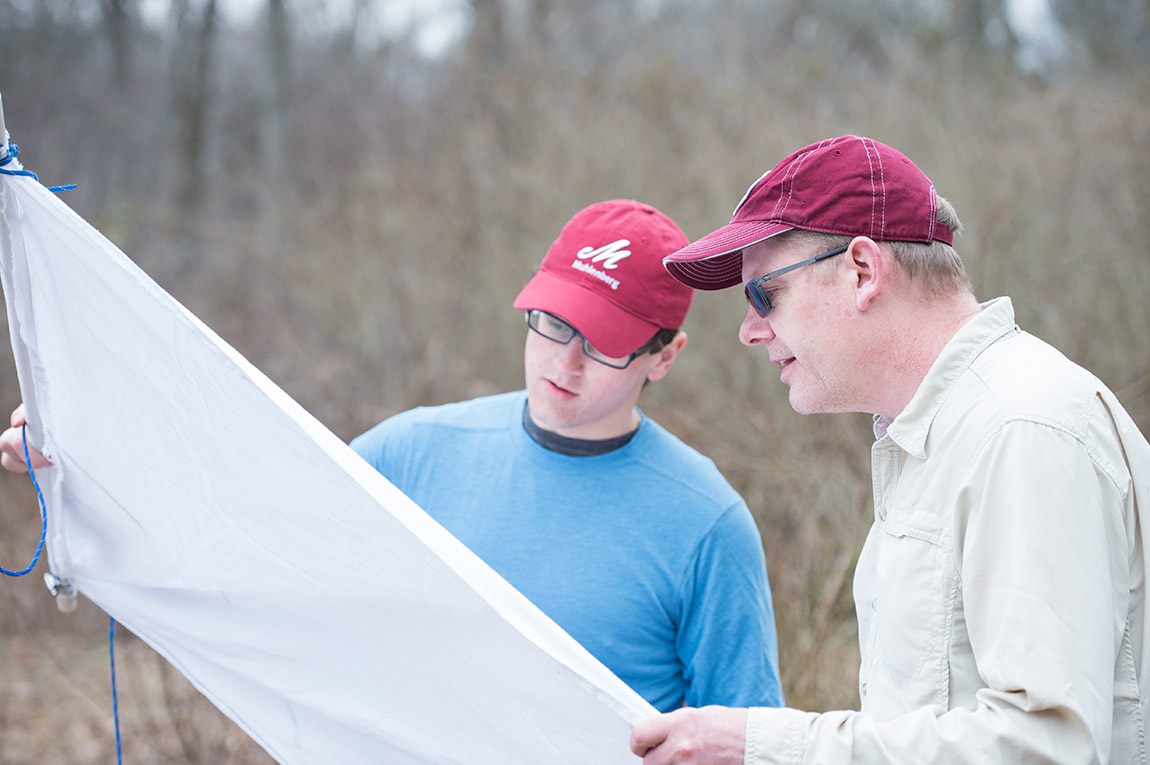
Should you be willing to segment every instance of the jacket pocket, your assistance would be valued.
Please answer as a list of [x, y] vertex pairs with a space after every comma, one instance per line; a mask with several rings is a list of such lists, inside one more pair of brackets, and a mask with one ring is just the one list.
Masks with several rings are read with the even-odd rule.
[[941, 517], [925, 512], [900, 513], [896, 511], [891, 513], [883, 528], [882, 546], [876, 564], [873, 603], [879, 669], [886, 675], [886, 679], [921, 704], [946, 704], [948, 695], [948, 653], [958, 594], [958, 583], [949, 528]]

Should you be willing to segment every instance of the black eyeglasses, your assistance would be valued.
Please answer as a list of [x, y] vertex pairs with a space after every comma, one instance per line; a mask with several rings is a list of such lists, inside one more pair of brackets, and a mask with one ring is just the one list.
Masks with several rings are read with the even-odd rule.
[[797, 269], [831, 257], [844, 252], [849, 248], [849, 244], [834, 249], [755, 278], [749, 281], [745, 287], [745, 296], [747, 301], [755, 310], [760, 317], [766, 317], [772, 307], [768, 292], [761, 286], [767, 281]]
[[566, 344], [576, 337], [581, 337], [584, 353], [590, 358], [611, 368], [624, 369], [637, 357], [659, 350], [657, 335], [633, 353], [622, 357], [609, 356], [596, 348], [577, 330], [563, 319], [541, 310], [534, 309], [526, 312], [526, 320], [529, 328], [548, 339], [561, 344]]

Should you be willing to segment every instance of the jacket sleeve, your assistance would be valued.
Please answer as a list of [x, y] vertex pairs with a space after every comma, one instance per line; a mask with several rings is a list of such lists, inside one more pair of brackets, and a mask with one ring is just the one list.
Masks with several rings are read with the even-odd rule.
[[972, 707], [925, 706], [885, 721], [865, 712], [840, 711], [817, 714], [786, 710], [753, 710], [748, 720], [748, 765], [772, 763], [971, 763], [1033, 761], [1060, 763], [1093, 763], [1110, 761], [1116, 660], [1129, 639], [1126, 616], [1131, 598], [1128, 483], [1121, 468], [1071, 434], [1045, 422], [1018, 421], [1009, 423], [982, 447], [967, 476], [953, 476], [962, 486], [954, 518], [954, 546], [961, 582], [961, 607], [955, 613], [964, 620], [981, 685]]

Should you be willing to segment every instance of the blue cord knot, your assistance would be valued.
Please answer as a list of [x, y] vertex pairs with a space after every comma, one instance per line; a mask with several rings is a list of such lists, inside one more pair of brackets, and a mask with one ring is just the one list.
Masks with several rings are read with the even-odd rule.
[[[0, 174], [29, 177], [39, 182], [38, 176], [32, 171], [21, 169], [8, 169], [4, 167], [18, 156], [19, 152], [19, 146], [9, 140], [8, 145], [8, 154], [0, 162]], [[68, 184], [59, 186], [47, 187], [49, 191], [56, 192], [71, 190], [77, 188], [76, 184]]]

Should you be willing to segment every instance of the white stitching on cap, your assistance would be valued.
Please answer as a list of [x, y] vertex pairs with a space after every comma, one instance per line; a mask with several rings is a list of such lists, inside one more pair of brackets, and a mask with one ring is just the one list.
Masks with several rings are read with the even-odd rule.
[[[793, 195], [793, 178], [798, 172], [805, 158], [811, 153], [829, 143], [831, 139], [823, 139], [809, 151], [797, 156], [788, 167], [784, 177], [783, 185], [785, 186], [787, 177], [792, 181], [791, 190], [787, 192], [786, 204], [783, 204], [783, 198], [781, 194], [772, 213], [772, 220], [779, 216], [780, 204], [784, 211], [789, 205], [790, 200]], [[732, 222], [746, 203], [754, 190], [775, 168], [765, 171], [754, 183], [749, 186], [730, 217]]]
[[767, 170], [753, 183], [748, 187], [742, 198], [731, 215], [732, 222], [739, 211], [746, 202], [754, 189], [756, 188], [771, 171]]
[[870, 147], [865, 139], [859, 139], [864, 147], [868, 161], [868, 165], [871, 183], [872, 199], [870, 225], [870, 229], [869, 236], [875, 236], [874, 223], [876, 203], [876, 196], [874, 178], [874, 169], [870, 154]]
[[[870, 235], [875, 236], [875, 211], [876, 207], [875, 178], [875, 161], [871, 159], [871, 154], [873, 141], [869, 139], [861, 139], [867, 155], [872, 191], [872, 206], [870, 226]], [[881, 222], [877, 238], [881, 239], [885, 232], [885, 205], [886, 197], [885, 180], [882, 173], [881, 157], [877, 146], [873, 146], [874, 153], [879, 165], [879, 183], [881, 187], [881, 194], [880, 198], [881, 210], [880, 216]]]
[[885, 187], [885, 175], [882, 162], [881, 151], [876, 144], [875, 151], [879, 167], [880, 181], [882, 188], [881, 203], [882, 201], [880, 232], [880, 238], [885, 237], [885, 212], [887, 197], [887, 191]]
[[[717, 283], [724, 282], [736, 276], [741, 276], [741, 258], [717, 256], [703, 260], [672, 264], [682, 275], [697, 282], [711, 286]], [[736, 271], [735, 265], [739, 265]]]
[[788, 167], [781, 185], [784, 192], [780, 194], [780, 198], [776, 202], [775, 208], [772, 210], [771, 219], [777, 218], [780, 212], [780, 207], [785, 210], [793, 194], [793, 180], [809, 152], [800, 155], [795, 158]]
[[937, 193], [933, 183], [929, 185], [931, 210], [930, 213], [930, 226], [927, 232], [928, 242], [933, 240], [935, 228], [937, 223], [937, 214], [938, 210]]
[[770, 219], [776, 219], [781, 216], [780, 205], [782, 205], [782, 212], [787, 209], [793, 196], [794, 180], [806, 159], [810, 154], [819, 149], [828, 143], [828, 139], [823, 139], [809, 151], [805, 152], [797, 157], [788, 168], [783, 185], [787, 188], [786, 197], [786, 204], [783, 204], [784, 197], [781, 194]]

